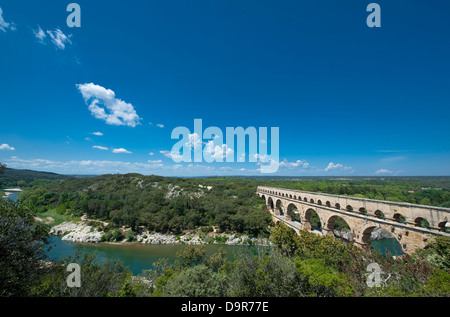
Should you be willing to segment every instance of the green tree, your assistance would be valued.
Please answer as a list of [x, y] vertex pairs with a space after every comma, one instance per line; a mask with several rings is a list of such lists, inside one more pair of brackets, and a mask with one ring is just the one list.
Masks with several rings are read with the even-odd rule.
[[0, 200], [0, 296], [28, 296], [31, 288], [39, 282], [41, 276], [47, 269], [44, 263], [41, 261], [46, 259], [45, 253], [48, 242], [48, 227], [35, 222], [31, 213], [21, 205], [11, 200]]
[[289, 297], [302, 295], [302, 285], [298, 280], [295, 271], [294, 262], [290, 259], [276, 250], [269, 253], [261, 252], [257, 255], [249, 254], [242, 254], [237, 258], [235, 262], [227, 266], [226, 271], [229, 278], [228, 291], [228, 296], [239, 297]]
[[194, 266], [199, 264], [203, 262], [206, 252], [205, 247], [202, 245], [188, 245], [187, 247], [182, 250], [177, 252], [176, 254], [178, 258], [182, 260], [182, 266], [185, 267]]
[[354, 292], [352, 285], [347, 280], [346, 276], [326, 265], [324, 259], [310, 259], [302, 261], [298, 258], [295, 263], [296, 273], [303, 286], [303, 290], [306, 296], [332, 297], [343, 296], [352, 296]]
[[215, 272], [203, 264], [201, 264], [196, 266], [187, 268], [177, 273], [173, 274], [159, 291], [162, 296], [189, 297], [222, 297], [226, 295], [226, 276], [223, 274]]
[[[109, 259], [105, 261], [100, 260], [96, 254], [83, 253], [79, 248], [74, 255], [59, 260], [51, 267], [51, 271], [44, 275], [41, 284], [33, 289], [33, 295], [38, 296], [73, 297], [99, 297], [133, 295], [134, 293], [131, 285], [126, 285], [129, 283], [132, 273], [120, 261], [113, 259]], [[68, 273], [66, 270], [68, 263], [78, 263], [80, 266], [81, 287], [68, 287], [67, 282]]]

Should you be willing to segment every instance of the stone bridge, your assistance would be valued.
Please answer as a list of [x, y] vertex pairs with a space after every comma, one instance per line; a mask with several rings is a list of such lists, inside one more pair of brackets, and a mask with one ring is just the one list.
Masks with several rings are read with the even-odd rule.
[[271, 187], [259, 186], [256, 193], [265, 200], [267, 206], [273, 217], [274, 221], [283, 221], [295, 230], [306, 229], [310, 231], [316, 229], [311, 226], [311, 215], [316, 212], [321, 224], [322, 235], [334, 235], [334, 227], [335, 221], [339, 216], [349, 225], [351, 233], [350, 242], [362, 246], [370, 245], [370, 237], [373, 230], [378, 227], [385, 229], [400, 243], [403, 252], [410, 254], [417, 248], [424, 248], [437, 235], [450, 236], [446, 231], [447, 222], [450, 217], [450, 208], [444, 208], [406, 203], [394, 202], [303, 191]]

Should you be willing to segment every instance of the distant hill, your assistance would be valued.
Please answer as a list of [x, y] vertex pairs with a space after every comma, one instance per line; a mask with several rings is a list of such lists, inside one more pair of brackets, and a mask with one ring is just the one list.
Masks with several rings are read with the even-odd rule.
[[42, 172], [30, 170], [24, 170], [18, 169], [6, 168], [4, 174], [0, 174], [0, 188], [19, 187], [26, 187], [34, 185], [40, 183], [44, 183], [54, 181], [72, 179], [77, 177], [73, 176], [64, 175], [48, 172]]

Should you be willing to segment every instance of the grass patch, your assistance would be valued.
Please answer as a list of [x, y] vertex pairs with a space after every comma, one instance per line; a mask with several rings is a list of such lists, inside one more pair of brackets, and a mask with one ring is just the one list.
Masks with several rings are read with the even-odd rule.
[[56, 211], [56, 209], [51, 209], [43, 213], [37, 213], [36, 216], [43, 219], [45, 221], [47, 220], [44, 218], [50, 217], [54, 219], [54, 222], [53, 222], [49, 224], [53, 226], [58, 225], [64, 222], [68, 222], [71, 221], [73, 222], [82, 220], [80, 218], [65, 214], [61, 214]]

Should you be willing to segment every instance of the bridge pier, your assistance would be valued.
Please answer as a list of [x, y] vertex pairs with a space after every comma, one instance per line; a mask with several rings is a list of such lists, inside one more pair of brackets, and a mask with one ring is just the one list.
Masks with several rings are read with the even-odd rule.
[[325, 236], [329, 236], [334, 237], [334, 235], [333, 230], [332, 230], [325, 228], [321, 228], [322, 230], [322, 235]]

